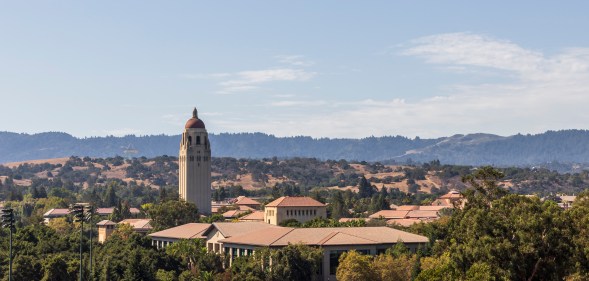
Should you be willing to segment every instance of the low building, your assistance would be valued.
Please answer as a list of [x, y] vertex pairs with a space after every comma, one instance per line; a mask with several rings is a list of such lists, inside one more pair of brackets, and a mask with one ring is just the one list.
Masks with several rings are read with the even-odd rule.
[[559, 195], [557, 196], [560, 200], [560, 202], [558, 204], [561, 208], [566, 209], [568, 209], [572, 207], [574, 202], [576, 198], [576, 196]]
[[238, 206], [245, 206], [254, 209], [260, 209], [260, 208], [262, 204], [259, 202], [253, 199], [249, 198], [245, 196], [240, 196], [236, 198], [234, 204]]
[[226, 219], [236, 219], [240, 217], [240, 216], [249, 212], [251, 212], [252, 211], [240, 210], [230, 210], [226, 212], [221, 215]]
[[117, 225], [123, 224], [127, 224], [131, 226], [133, 231], [141, 234], [145, 234], [152, 230], [152, 226], [150, 225], [151, 219], [125, 219], [118, 223], [108, 220], [103, 220], [96, 224], [98, 229], [98, 242], [103, 243], [111, 236], [115, 229]]
[[465, 202], [463, 201], [464, 197], [459, 191], [455, 190], [452, 190], [446, 194], [441, 196], [437, 199], [430, 205], [435, 206], [454, 206], [454, 204], [458, 204], [459, 206], [463, 206]]
[[264, 212], [262, 211], [254, 211], [251, 213], [246, 215], [239, 218], [239, 221], [248, 222], [264, 222]]
[[438, 211], [434, 210], [430, 210], [429, 206], [417, 206], [420, 207], [427, 207], [423, 210], [419, 209], [409, 210], [382, 210], [373, 214], [368, 217], [374, 219], [383, 219], [387, 220], [387, 223], [397, 223], [404, 226], [411, 225], [415, 223], [422, 222], [427, 222], [439, 219], [440, 216]]
[[410, 211], [404, 210], [381, 210], [369, 216], [369, 218], [374, 219], [401, 219], [406, 218], [406, 217], [409, 212]]
[[244, 235], [256, 231], [261, 231], [269, 229], [277, 228], [278, 226], [271, 225], [263, 222], [217, 222], [212, 224], [210, 228], [203, 232], [203, 236], [205, 236], [208, 251], [219, 253], [221, 253], [223, 248], [222, 243], [218, 241], [238, 235]]
[[309, 197], [291, 197], [287, 196], [285, 197], [281, 197], [267, 204], [264, 209], [264, 222], [275, 225], [279, 225], [281, 222], [292, 219], [302, 223], [318, 218], [327, 218], [326, 205]]
[[44, 214], [43, 216], [45, 225], [46, 224], [49, 223], [52, 219], [56, 218], [65, 217], [68, 215], [69, 215], [70, 211], [69, 209], [57, 208], [53, 208], [55, 209], [51, 209], [45, 213]]
[[134, 232], [140, 233], [142, 234], [146, 234], [153, 229], [153, 228], [150, 223], [151, 223], [151, 219], [125, 219], [118, 223], [119, 224], [130, 224]]
[[115, 229], [116, 223], [109, 220], [104, 220], [97, 223], [98, 235], [98, 242], [102, 244], [103, 243], [108, 239], [114, 231]]
[[429, 238], [386, 227], [354, 227], [332, 228], [299, 228], [275, 227], [255, 231], [219, 240], [222, 245], [224, 253], [229, 256], [231, 261], [235, 257], [251, 255], [259, 248], [263, 247], [276, 248], [284, 247], [290, 244], [303, 244], [314, 247], [319, 247], [323, 250], [322, 269], [323, 280], [335, 280], [335, 275], [340, 255], [349, 250], [355, 250], [363, 254], [376, 255], [384, 252], [389, 248], [401, 241], [413, 252], [428, 242]]
[[[109, 216], [114, 212], [115, 208], [116, 207], [109, 207], [107, 208], [97, 208], [96, 210], [96, 214], [102, 216]], [[129, 208], [130, 213], [135, 217], [139, 216], [141, 213], [141, 211], [137, 208], [131, 207], [133, 208]]]
[[157, 247], [158, 249], [163, 248], [179, 240], [184, 239], [206, 239], [206, 236], [203, 236], [203, 233], [211, 227], [211, 224], [205, 223], [190, 223], [182, 225], [146, 235], [152, 239], [152, 245]]
[[426, 237], [386, 227], [351, 227], [329, 228], [294, 228], [277, 226], [263, 222], [218, 222], [211, 224], [191, 223], [147, 235], [152, 238], [152, 244], [158, 248], [163, 248], [181, 239], [205, 239], [208, 252], [222, 253], [229, 257], [230, 261], [235, 257], [251, 255], [259, 248], [279, 249], [290, 244], [303, 244], [313, 247], [321, 248], [323, 252], [321, 275], [323, 280], [335, 280], [335, 273], [340, 255], [348, 250], [355, 250], [364, 254], [375, 255], [385, 252], [388, 248], [392, 247], [401, 241], [413, 252], [428, 242], [428, 238]]

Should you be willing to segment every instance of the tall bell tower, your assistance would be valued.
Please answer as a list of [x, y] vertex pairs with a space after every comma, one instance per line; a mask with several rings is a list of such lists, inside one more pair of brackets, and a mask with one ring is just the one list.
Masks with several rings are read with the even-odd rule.
[[198, 118], [197, 108], [194, 108], [192, 117], [186, 123], [184, 131], [181, 138], [179, 154], [179, 194], [180, 198], [188, 202], [195, 203], [200, 213], [207, 214], [211, 214], [211, 150], [207, 132], [203, 121]]

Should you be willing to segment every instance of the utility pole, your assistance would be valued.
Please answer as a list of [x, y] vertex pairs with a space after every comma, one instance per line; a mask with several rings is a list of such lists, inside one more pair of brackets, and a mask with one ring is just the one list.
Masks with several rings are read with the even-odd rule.
[[7, 228], [9, 228], [10, 235], [9, 248], [9, 281], [12, 281], [12, 256], [13, 258], [12, 249], [12, 237], [14, 229], [14, 225], [15, 221], [14, 216], [14, 210], [11, 208], [7, 209], [2, 209], [2, 227]]
[[80, 247], [79, 252], [80, 250], [79, 257], [80, 261], [79, 274], [79, 281], [82, 281], [83, 267], [83, 232], [84, 212], [84, 207], [81, 205], [77, 204], [70, 206], [70, 212], [73, 214], [75, 223], [76, 222], [80, 222]]

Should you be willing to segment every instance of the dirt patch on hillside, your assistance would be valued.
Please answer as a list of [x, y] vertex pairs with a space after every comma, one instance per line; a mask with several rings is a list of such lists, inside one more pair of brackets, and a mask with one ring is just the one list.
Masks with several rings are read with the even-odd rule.
[[26, 163], [31, 164], [42, 164], [47, 163], [55, 165], [60, 164], [64, 165], [69, 159], [69, 157], [65, 158], [57, 158], [47, 159], [31, 160], [16, 162], [11, 162], [3, 164], [1, 165], [3, 165], [10, 168], [14, 168]]

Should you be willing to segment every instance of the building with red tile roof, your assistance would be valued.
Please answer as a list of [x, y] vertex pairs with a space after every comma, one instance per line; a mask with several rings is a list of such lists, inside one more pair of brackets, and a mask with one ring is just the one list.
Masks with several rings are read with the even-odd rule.
[[295, 197], [283, 196], [267, 204], [264, 209], [264, 221], [269, 224], [278, 225], [284, 221], [293, 219], [303, 223], [318, 218], [327, 218], [326, 205], [309, 197]]

